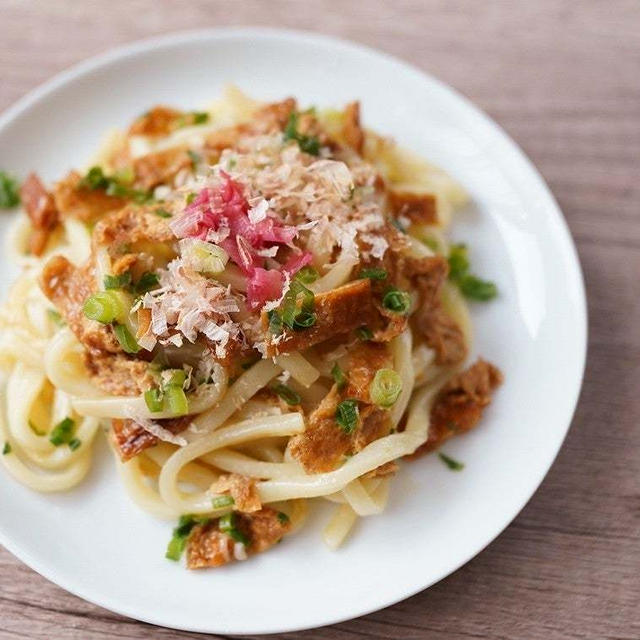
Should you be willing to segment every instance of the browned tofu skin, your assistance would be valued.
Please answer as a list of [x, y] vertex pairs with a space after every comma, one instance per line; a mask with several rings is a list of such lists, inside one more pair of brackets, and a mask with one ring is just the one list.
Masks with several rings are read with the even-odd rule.
[[[364, 342], [354, 346], [350, 354], [346, 372], [347, 384], [341, 392], [335, 386], [308, 418], [305, 432], [293, 437], [291, 441], [291, 454], [304, 465], [306, 472], [322, 472], [334, 469], [346, 453], [356, 453], [373, 441], [389, 433], [390, 425], [388, 411], [382, 410], [370, 404], [369, 387], [378, 369], [390, 367], [392, 361], [387, 345], [370, 342]], [[336, 422], [335, 415], [338, 403], [347, 398], [360, 401], [360, 423], [352, 434], [346, 434]]]
[[55, 205], [52, 195], [48, 192], [39, 178], [35, 173], [31, 173], [21, 186], [20, 191], [21, 202], [31, 222], [33, 229], [29, 242], [29, 246], [31, 253], [37, 256], [42, 255], [52, 231], [57, 227], [59, 220], [59, 213]]
[[[269, 357], [283, 353], [301, 351], [326, 340], [336, 335], [346, 333], [363, 325], [372, 323], [378, 316], [373, 301], [371, 286], [369, 279], [364, 279], [352, 282], [327, 292], [315, 295], [315, 304], [316, 322], [312, 327], [299, 331], [285, 329], [278, 342], [273, 342], [273, 336], [267, 346], [267, 353]], [[269, 321], [267, 314], [263, 312], [262, 317], [263, 328], [267, 333]]]
[[147, 362], [133, 358], [123, 353], [116, 354], [106, 353], [101, 354], [93, 353], [84, 353], [84, 359], [85, 365], [93, 383], [107, 393], [118, 396], [136, 396], [152, 387], [153, 380], [148, 370], [149, 366]]
[[233, 473], [220, 476], [216, 482], [211, 486], [211, 490], [216, 493], [227, 493], [234, 499], [234, 508], [241, 512], [249, 513], [259, 511], [262, 507], [255, 479], [240, 474]]
[[164, 105], [157, 105], [134, 121], [129, 130], [129, 135], [138, 135], [156, 137], [165, 136], [172, 132], [176, 126], [180, 118], [184, 116], [184, 112]]
[[147, 191], [161, 184], [170, 184], [178, 173], [184, 169], [191, 167], [192, 161], [188, 153], [186, 148], [172, 148], [147, 154], [138, 158], [133, 161], [133, 168], [135, 176], [134, 187]]
[[394, 365], [387, 345], [382, 343], [366, 342], [360, 342], [351, 347], [348, 354], [347, 377], [347, 385], [344, 390], [344, 398], [352, 398], [367, 403], [371, 403], [369, 388], [377, 371], [384, 368], [390, 368]]
[[465, 360], [468, 351], [464, 335], [458, 324], [446, 313], [440, 305], [430, 306], [426, 305], [416, 313], [414, 325], [418, 333], [422, 335], [427, 345], [435, 351], [435, 362], [439, 365], [454, 365]]
[[404, 216], [416, 224], [435, 224], [438, 222], [437, 209], [437, 202], [435, 194], [424, 194], [390, 189], [388, 192], [389, 204], [392, 212], [395, 217]]
[[335, 385], [320, 404], [310, 415], [307, 419], [304, 433], [292, 437], [289, 444], [291, 453], [304, 467], [307, 472], [312, 473], [332, 471], [351, 447], [351, 437], [342, 430], [335, 420], [335, 415], [338, 404], [341, 400], [341, 396]]
[[443, 442], [456, 434], [466, 432], [473, 428], [481, 419], [484, 408], [490, 404], [493, 392], [501, 384], [503, 377], [499, 369], [490, 363], [480, 359], [476, 363], [450, 380], [438, 394], [431, 411], [428, 439], [413, 455], [417, 455], [437, 449]]
[[[187, 544], [187, 565], [188, 569], [210, 568], [220, 566], [235, 560], [233, 551], [235, 543], [232, 538], [218, 529], [218, 521], [214, 520], [206, 524], [196, 525], [191, 532]], [[283, 538], [291, 529], [291, 525], [288, 519], [278, 517], [278, 511], [268, 507], [264, 507], [260, 510], [250, 514], [236, 514], [238, 529], [250, 540], [245, 550], [249, 556], [268, 550]]]
[[46, 263], [42, 272], [40, 282], [43, 293], [55, 306], [65, 319], [80, 342], [93, 354], [101, 355], [105, 352], [118, 353], [122, 351], [121, 347], [109, 327], [86, 317], [83, 312], [83, 305], [87, 297], [94, 291], [94, 276], [91, 268], [87, 266], [80, 268], [76, 267], [63, 256], [55, 256]]
[[71, 171], [66, 178], [55, 184], [54, 191], [55, 204], [61, 215], [76, 218], [84, 222], [93, 222], [109, 212], [119, 209], [125, 205], [126, 201], [122, 198], [108, 195], [101, 189], [90, 189], [81, 185], [82, 177], [77, 171]]
[[[111, 255], [122, 255], [122, 248], [127, 246], [132, 253], [139, 249], [144, 251], [146, 242], [160, 245], [156, 248], [161, 249], [163, 244], [166, 245], [176, 240], [169, 227], [166, 220], [153, 213], [154, 207], [141, 207], [133, 205], [129, 205], [106, 216], [96, 224], [92, 239], [94, 244], [106, 246]], [[170, 252], [169, 246], [165, 249]]]
[[[158, 442], [158, 438], [147, 431], [133, 420], [129, 419], [112, 419], [112, 440], [119, 455], [122, 461], [126, 462], [146, 449], [156, 445]], [[175, 434], [179, 433], [187, 428], [192, 420], [191, 416], [182, 416], [184, 417], [161, 420], [157, 421], [161, 426]]]
[[364, 133], [360, 123], [360, 103], [356, 101], [346, 105], [344, 112], [344, 123], [342, 129], [342, 135], [347, 144], [361, 155], [364, 143]]

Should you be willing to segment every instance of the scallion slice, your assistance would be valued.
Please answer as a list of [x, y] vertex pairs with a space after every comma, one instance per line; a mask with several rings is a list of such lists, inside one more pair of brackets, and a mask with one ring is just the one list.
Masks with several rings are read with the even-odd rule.
[[168, 411], [174, 416], [186, 415], [189, 409], [188, 400], [184, 391], [181, 387], [175, 385], [171, 385], [166, 387], [164, 399]]
[[406, 315], [409, 311], [411, 304], [411, 298], [409, 294], [394, 287], [390, 287], [385, 293], [382, 300], [382, 304], [384, 308], [394, 313]]
[[83, 312], [87, 318], [106, 324], [123, 319], [126, 312], [123, 302], [116, 292], [112, 291], [99, 291], [89, 296], [85, 301], [83, 307]]
[[400, 375], [392, 369], [384, 368], [377, 371], [370, 385], [369, 390], [370, 396], [373, 403], [383, 408], [389, 408], [396, 402], [402, 390], [402, 380]]
[[331, 374], [337, 386], [338, 390], [342, 390], [347, 384], [347, 378], [343, 371], [337, 362], [336, 362], [331, 370]]
[[359, 413], [357, 400], [351, 399], [346, 399], [339, 403], [336, 410], [335, 417], [336, 422], [346, 434], [350, 434], [354, 432], [358, 425], [359, 419]]
[[288, 386], [284, 384], [280, 383], [272, 386], [271, 389], [279, 396], [283, 399], [285, 403], [291, 406], [299, 405], [301, 403], [301, 399], [300, 395]]
[[296, 273], [295, 278], [304, 284], [310, 284], [314, 282], [319, 278], [319, 274], [317, 270], [310, 266], [303, 267]]
[[132, 354], [137, 353], [141, 348], [126, 326], [121, 324], [114, 324], [113, 329], [115, 336], [125, 352]]
[[382, 280], [386, 279], [388, 275], [386, 270], [381, 268], [368, 268], [360, 271], [357, 278], [363, 279], [378, 280]]
[[75, 426], [75, 421], [69, 417], [67, 417], [61, 421], [54, 427], [49, 436], [49, 440], [54, 446], [58, 446], [69, 443], [72, 439]]
[[227, 495], [222, 495], [216, 497], [212, 499], [212, 505], [213, 509], [219, 509], [231, 506], [234, 504], [234, 497]]
[[145, 401], [146, 405], [150, 412], [155, 413], [162, 411], [163, 405], [163, 392], [159, 389], [156, 388], [145, 391], [144, 396]]

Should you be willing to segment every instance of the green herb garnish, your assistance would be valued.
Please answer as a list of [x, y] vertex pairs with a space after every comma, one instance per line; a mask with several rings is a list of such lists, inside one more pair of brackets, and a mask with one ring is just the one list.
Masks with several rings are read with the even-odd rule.
[[153, 200], [153, 196], [151, 192], [144, 191], [133, 189], [122, 182], [115, 176], [106, 176], [101, 167], [94, 165], [80, 182], [80, 186], [92, 190], [104, 190], [107, 195], [132, 200], [139, 204], [143, 204]]
[[319, 155], [320, 143], [318, 138], [314, 136], [309, 136], [299, 133], [297, 129], [298, 123], [298, 116], [294, 111], [290, 115], [284, 131], [284, 141], [295, 140], [302, 151], [311, 155]]
[[7, 440], [4, 444], [2, 452], [2, 455], [6, 455], [10, 453], [11, 453], [12, 449], [11, 445]]
[[172, 214], [164, 208], [160, 208], [153, 211], [154, 214], [162, 218], [171, 218]]
[[281, 511], [280, 510], [277, 514], [277, 518], [280, 523], [284, 525], [290, 522], [290, 520], [289, 516], [285, 513]]
[[470, 273], [470, 264], [467, 247], [463, 244], [458, 244], [451, 247], [448, 259], [449, 265], [449, 278], [456, 283], [464, 296], [470, 299], [478, 301], [487, 301], [497, 297], [497, 286], [492, 282], [483, 280]]
[[153, 272], [144, 272], [134, 286], [133, 291], [138, 294], [145, 293], [152, 289], [159, 284], [159, 279], [157, 274]]
[[218, 526], [220, 531], [227, 534], [235, 541], [240, 542], [246, 546], [249, 544], [249, 540], [247, 536], [237, 528], [237, 520], [235, 512], [229, 512], [219, 518]]
[[212, 499], [212, 505], [213, 509], [219, 509], [228, 507], [234, 505], [234, 497], [227, 495], [222, 495]]
[[206, 524], [210, 519], [206, 517], [201, 517], [190, 515], [182, 515], [178, 522], [178, 526], [174, 528], [172, 537], [167, 547], [165, 558], [175, 561], [179, 560], [185, 548], [187, 540], [193, 528], [198, 524]]
[[351, 399], [346, 399], [338, 404], [335, 415], [335, 420], [345, 434], [350, 434], [354, 432], [358, 424], [359, 418], [359, 413], [357, 400]]
[[280, 383], [272, 386], [271, 388], [279, 397], [283, 399], [285, 403], [291, 406], [295, 406], [301, 404], [301, 399], [300, 395], [288, 386], [284, 384]]
[[17, 180], [4, 171], [0, 170], [0, 209], [12, 209], [20, 203], [19, 190]]
[[146, 405], [150, 412], [155, 413], [162, 411], [163, 405], [163, 399], [164, 395], [161, 389], [154, 388], [147, 390], [144, 394], [144, 398]]
[[[314, 325], [316, 321], [316, 316], [314, 312], [315, 298], [313, 292], [306, 287], [298, 280], [293, 279], [281, 305], [281, 317], [283, 324], [294, 330], [304, 330]], [[297, 304], [300, 297], [300, 305]]]
[[442, 452], [438, 452], [439, 457], [446, 465], [450, 470], [455, 471], [459, 471], [464, 468], [464, 464], [448, 456]]
[[73, 452], [81, 446], [81, 440], [77, 438], [73, 438], [68, 442], [69, 447]]
[[296, 273], [295, 278], [304, 284], [311, 284], [319, 278], [319, 275], [316, 269], [310, 266], [303, 267]]
[[49, 436], [49, 440], [53, 445], [58, 446], [65, 444], [69, 444], [73, 438], [73, 434], [75, 427], [75, 421], [69, 417], [67, 417], [60, 422], [54, 427]]
[[395, 370], [387, 368], [384, 368], [377, 371], [369, 388], [370, 396], [373, 403], [383, 408], [390, 408], [397, 400], [402, 390], [402, 380], [399, 374]]
[[192, 203], [196, 197], [196, 194], [192, 192], [186, 196], [186, 204], [188, 205]]
[[357, 278], [363, 279], [378, 280], [382, 280], [386, 279], [388, 275], [386, 270], [381, 268], [368, 268], [360, 271]]
[[138, 352], [141, 348], [126, 326], [122, 324], [114, 323], [112, 328], [115, 336], [125, 353], [134, 354]]
[[269, 322], [269, 332], [274, 336], [278, 336], [282, 333], [283, 329], [283, 323], [282, 318], [279, 313], [275, 310], [270, 310], [267, 315]]
[[106, 290], [121, 289], [129, 289], [132, 283], [132, 276], [130, 272], [125, 272], [116, 276], [112, 275], [105, 275], [103, 283]]
[[338, 389], [338, 390], [342, 390], [347, 384], [347, 378], [345, 374], [337, 362], [336, 362], [331, 370], [331, 374]]
[[365, 341], [370, 341], [373, 337], [373, 333], [367, 326], [362, 326], [355, 330], [356, 335], [360, 340]]
[[408, 313], [411, 305], [411, 298], [409, 294], [394, 287], [389, 287], [385, 293], [382, 300], [382, 304], [384, 308], [392, 312], [405, 315]]
[[192, 163], [192, 167], [194, 170], [196, 169], [198, 164], [202, 163], [202, 156], [195, 152], [190, 149], [186, 151]]

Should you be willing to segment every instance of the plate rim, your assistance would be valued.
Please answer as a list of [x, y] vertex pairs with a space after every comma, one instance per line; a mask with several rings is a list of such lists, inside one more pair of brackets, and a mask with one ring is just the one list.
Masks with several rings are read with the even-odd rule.
[[179, 30], [119, 45], [83, 60], [61, 71], [29, 91], [0, 114], [0, 135], [13, 121], [32, 107], [75, 79], [87, 76], [115, 62], [140, 53], [150, 52], [157, 48], [177, 46], [194, 41], [252, 38], [286, 39], [294, 42], [340, 48], [379, 59], [383, 62], [392, 63], [413, 76], [417, 82], [427, 81], [441, 92], [457, 100], [474, 120], [488, 132], [492, 140], [500, 142], [529, 174], [530, 179], [547, 200], [546, 207], [551, 218], [556, 225], [554, 232], [565, 248], [564, 263], [569, 269], [568, 273], [575, 289], [579, 317], [575, 318], [579, 350], [578, 374], [574, 380], [570, 401], [567, 405], [570, 409], [562, 436], [545, 469], [516, 512], [509, 516], [497, 531], [480, 542], [475, 550], [466, 555], [444, 574], [417, 588], [411, 587], [397, 597], [355, 609], [349, 614], [318, 616], [311, 623], [268, 627], [260, 631], [253, 627], [229, 630], [200, 626], [173, 625], [157, 616], [140, 614], [123, 603], [113, 603], [110, 597], [101, 599], [94, 593], [88, 595], [83, 588], [77, 588], [65, 579], [52, 578], [50, 571], [35, 557], [5, 533], [0, 520], [0, 543], [23, 563], [46, 579], [79, 598], [123, 616], [146, 623], [189, 632], [206, 633], [220, 633], [228, 635], [285, 633], [327, 626], [354, 619], [394, 605], [423, 591], [451, 575], [485, 549], [511, 524], [529, 502], [549, 473], [565, 440], [574, 418], [584, 380], [588, 345], [588, 312], [585, 282], [578, 252], [566, 219], [545, 179], [521, 148], [500, 125], [461, 92], [430, 73], [399, 57], [359, 42], [314, 31], [270, 27], [243, 26]]

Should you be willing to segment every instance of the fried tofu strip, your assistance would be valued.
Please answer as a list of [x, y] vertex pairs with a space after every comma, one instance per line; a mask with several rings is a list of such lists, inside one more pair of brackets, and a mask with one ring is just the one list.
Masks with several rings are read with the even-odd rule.
[[[192, 569], [206, 568], [221, 566], [235, 560], [266, 551], [282, 539], [291, 530], [291, 523], [277, 511], [269, 507], [264, 508], [251, 514], [235, 513], [238, 530], [250, 541], [246, 546], [233, 540], [231, 536], [220, 531], [218, 527], [218, 520], [194, 526], [187, 543], [187, 568]], [[241, 549], [236, 551], [239, 544]]]
[[20, 187], [20, 198], [23, 206], [32, 224], [33, 230], [29, 240], [29, 247], [32, 254], [39, 256], [43, 253], [51, 233], [59, 223], [59, 213], [52, 196], [46, 189], [36, 173], [31, 173]]
[[359, 154], [362, 155], [364, 140], [364, 132], [361, 126], [360, 117], [360, 105], [358, 101], [348, 103], [344, 110], [344, 123], [342, 129], [342, 136], [347, 144]]
[[107, 213], [122, 208], [126, 203], [126, 199], [109, 195], [102, 189], [91, 189], [82, 185], [82, 176], [76, 171], [71, 171], [65, 178], [57, 183], [54, 188], [54, 196], [55, 204], [61, 215], [75, 218], [88, 223], [93, 222]]
[[[377, 319], [379, 315], [373, 303], [372, 293], [370, 280], [365, 279], [352, 282], [327, 292], [315, 295], [315, 306], [316, 322], [312, 327], [300, 331], [296, 331], [286, 328], [280, 336], [268, 338], [266, 355], [270, 357], [280, 354], [301, 351], [326, 340], [336, 335], [346, 333], [363, 325], [371, 324]], [[262, 327], [267, 333], [269, 324], [268, 314], [262, 313]]]
[[[158, 438], [131, 419], [112, 419], [112, 441], [122, 461], [126, 462], [146, 449], [156, 445], [158, 442]], [[192, 420], [192, 416], [181, 416], [183, 417], [158, 420], [158, 424], [172, 433], [177, 434], [184, 430], [188, 427]]]
[[405, 216], [412, 222], [418, 224], [434, 224], [438, 223], [436, 195], [428, 193], [422, 193], [400, 190], [390, 189], [388, 192], [389, 205], [394, 217]]
[[241, 512], [248, 513], [259, 511], [262, 507], [262, 505], [256, 485], [256, 479], [239, 474], [232, 473], [221, 475], [218, 479], [211, 487], [212, 493], [227, 493], [234, 499], [234, 508]]
[[[390, 367], [393, 361], [386, 344], [378, 344], [371, 342], [364, 342], [355, 346], [350, 353], [346, 372], [347, 384], [343, 390], [339, 390], [335, 384], [332, 389], [308, 418], [305, 432], [293, 437], [290, 442], [290, 450], [293, 456], [301, 462], [307, 472], [322, 472], [334, 469], [345, 454], [356, 453], [364, 448], [369, 443], [389, 433], [390, 426], [388, 411], [382, 410], [370, 404], [369, 388], [378, 369]], [[338, 404], [345, 398], [357, 399], [361, 404], [359, 425], [351, 434], [346, 434], [336, 421], [335, 416]]]
[[184, 112], [164, 105], [157, 105], [135, 120], [129, 129], [128, 134], [154, 137], [161, 137], [170, 134], [176, 126], [179, 120], [184, 116]]
[[479, 359], [476, 363], [450, 380], [442, 389], [437, 396], [431, 411], [428, 438], [426, 442], [414, 453], [412, 457], [437, 449], [444, 441], [457, 434], [471, 430], [481, 419], [484, 408], [490, 404], [493, 393], [503, 380], [502, 374], [498, 368], [486, 361]]
[[147, 191], [161, 184], [169, 184], [180, 171], [191, 167], [192, 161], [186, 148], [180, 147], [174, 147], [141, 156], [133, 160], [133, 169], [135, 177], [134, 187]]

